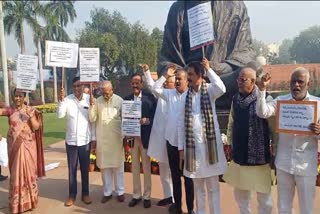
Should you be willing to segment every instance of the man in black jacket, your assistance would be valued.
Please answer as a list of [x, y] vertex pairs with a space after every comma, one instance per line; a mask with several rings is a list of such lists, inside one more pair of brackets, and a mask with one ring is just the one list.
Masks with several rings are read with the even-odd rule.
[[141, 200], [141, 196], [140, 167], [140, 156], [141, 158], [144, 175], [144, 194], [143, 192], [144, 207], [147, 208], [151, 207], [151, 203], [150, 199], [151, 193], [151, 165], [150, 158], [147, 154], [147, 152], [152, 125], [156, 107], [156, 99], [152, 94], [142, 90], [143, 85], [142, 76], [138, 74], [133, 74], [131, 77], [131, 85], [133, 93], [124, 98], [124, 100], [142, 101], [141, 118], [141, 133], [140, 137], [134, 137], [134, 145], [131, 151], [132, 158], [133, 186], [133, 198], [130, 202], [128, 206], [133, 207], [138, 204]]

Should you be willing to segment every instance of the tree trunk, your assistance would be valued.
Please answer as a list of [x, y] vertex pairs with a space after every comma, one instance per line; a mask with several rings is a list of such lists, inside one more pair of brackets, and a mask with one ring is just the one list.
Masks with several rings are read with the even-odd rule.
[[42, 104], [45, 104], [45, 101], [44, 86], [43, 72], [42, 57], [41, 42], [40, 38], [38, 38], [38, 42], [37, 46], [38, 50], [38, 56], [39, 70], [40, 86], [41, 96], [41, 100]]
[[20, 42], [21, 54], [25, 54], [25, 45], [24, 30], [23, 23], [21, 24], [20, 35]]
[[57, 103], [58, 102], [57, 89], [57, 71], [55, 65], [53, 68], [53, 72], [54, 86], [54, 102]]
[[2, 66], [3, 72], [4, 90], [5, 102], [6, 106], [10, 107], [9, 96], [9, 91], [8, 76], [7, 63], [6, 48], [5, 43], [4, 28], [3, 17], [2, 2], [0, 2], [0, 36], [1, 52]]

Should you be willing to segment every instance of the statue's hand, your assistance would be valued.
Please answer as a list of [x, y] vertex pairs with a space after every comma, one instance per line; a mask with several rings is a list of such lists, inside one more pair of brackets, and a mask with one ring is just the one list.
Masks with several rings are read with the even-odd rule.
[[268, 73], [264, 74], [261, 78], [261, 79], [258, 84], [259, 90], [261, 91], [265, 91], [268, 85], [270, 84], [271, 80], [271, 75]]

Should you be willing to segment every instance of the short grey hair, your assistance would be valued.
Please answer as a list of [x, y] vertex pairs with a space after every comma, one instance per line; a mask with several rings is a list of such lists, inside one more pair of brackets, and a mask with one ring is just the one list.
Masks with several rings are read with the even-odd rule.
[[309, 70], [303, 67], [298, 67], [294, 69], [291, 74], [291, 78], [294, 74], [298, 73], [300, 74], [304, 74], [306, 75], [306, 79], [308, 83], [310, 80], [310, 75]]
[[110, 87], [112, 90], [113, 88], [111, 81], [107, 80], [105, 80], [101, 82], [100, 87], [101, 89]]

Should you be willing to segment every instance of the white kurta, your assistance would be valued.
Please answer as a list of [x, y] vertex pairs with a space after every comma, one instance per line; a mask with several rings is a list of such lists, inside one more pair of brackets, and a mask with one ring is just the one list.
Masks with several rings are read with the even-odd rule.
[[164, 132], [165, 134], [165, 125], [167, 121], [167, 110], [166, 103], [163, 99], [159, 98], [158, 101], [156, 110], [153, 123], [153, 127], [151, 131], [148, 149], [147, 153], [149, 156], [154, 158], [160, 162], [164, 163], [168, 163], [168, 159], [166, 147], [166, 142]]
[[90, 121], [96, 122], [96, 132], [97, 146], [96, 151], [97, 157], [96, 162], [98, 167], [102, 169], [107, 168], [116, 168], [122, 166], [124, 159], [124, 153], [122, 140], [121, 129], [121, 120], [122, 98], [117, 95], [113, 94], [112, 98], [108, 102], [101, 96], [97, 99], [95, 105], [90, 107], [89, 117]]
[[[184, 167], [184, 175], [190, 178], [203, 178], [220, 175], [225, 173], [227, 167], [227, 163], [224, 152], [223, 147], [219, 125], [216, 113], [215, 102], [216, 99], [225, 93], [225, 87], [219, 76], [215, 74], [213, 70], [210, 69], [208, 72], [208, 76], [211, 82], [208, 86], [208, 91], [212, 108], [214, 123], [214, 127], [215, 131], [218, 154], [218, 163], [211, 165], [208, 161], [208, 156], [205, 141], [204, 143], [203, 133], [201, 111], [201, 104], [200, 100], [201, 94], [200, 90], [197, 92], [193, 92], [192, 100], [193, 132], [195, 142], [196, 162], [196, 172], [188, 172]], [[180, 114], [178, 124], [178, 136], [179, 150], [183, 150], [186, 151], [185, 146], [185, 131], [184, 116], [185, 110], [183, 106], [183, 110]]]

